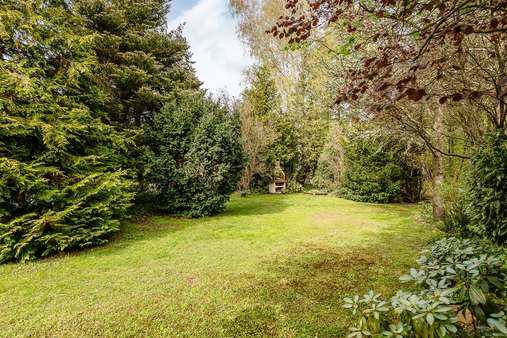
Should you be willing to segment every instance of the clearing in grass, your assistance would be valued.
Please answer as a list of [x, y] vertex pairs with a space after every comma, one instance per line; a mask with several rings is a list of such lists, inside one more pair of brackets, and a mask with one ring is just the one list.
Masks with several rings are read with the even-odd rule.
[[23, 264], [9, 264], [0, 267], [0, 337], [22, 336], [81, 337], [164, 336], [234, 337], [249, 336], [306, 337], [340, 337], [345, 335], [351, 319], [342, 307], [344, 297], [374, 289], [387, 295], [400, 286], [397, 277], [413, 265], [419, 251], [435, 234], [430, 225], [419, 222], [417, 207], [413, 205], [377, 205], [353, 202], [333, 197], [296, 194], [292, 195], [258, 195], [242, 198], [234, 196], [223, 214], [210, 218], [190, 219], [156, 216], [124, 224], [121, 234], [107, 245], [79, 253]]

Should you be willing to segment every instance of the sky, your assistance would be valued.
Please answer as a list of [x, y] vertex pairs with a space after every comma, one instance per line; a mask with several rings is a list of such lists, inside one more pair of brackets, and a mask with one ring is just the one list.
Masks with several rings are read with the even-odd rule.
[[196, 72], [204, 87], [217, 94], [224, 90], [230, 95], [238, 97], [243, 87], [243, 71], [252, 61], [248, 53], [247, 47], [242, 43], [236, 33], [237, 29], [236, 23], [228, 9], [227, 0], [171, 0], [171, 10], [168, 17], [169, 28], [173, 29], [184, 23], [183, 33], [189, 43]]

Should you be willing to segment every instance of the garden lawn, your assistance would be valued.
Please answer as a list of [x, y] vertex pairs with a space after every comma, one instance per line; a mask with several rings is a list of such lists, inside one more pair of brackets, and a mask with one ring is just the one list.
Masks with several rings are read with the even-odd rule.
[[347, 312], [341, 306], [343, 297], [373, 289], [389, 295], [399, 286], [398, 277], [414, 263], [419, 251], [436, 233], [429, 225], [417, 222], [418, 210], [415, 205], [375, 205], [353, 202], [333, 197], [296, 194], [292, 195], [259, 195], [242, 198], [234, 196], [223, 214], [214, 217], [198, 219], [183, 219], [164, 216], [149, 217], [142, 220], [126, 222], [117, 237], [105, 246], [26, 264], [12, 264], [0, 266], [0, 336], [61, 337], [174, 337], [178, 336], [209, 337], [273, 336], [280, 337], [344, 337], [351, 322]]

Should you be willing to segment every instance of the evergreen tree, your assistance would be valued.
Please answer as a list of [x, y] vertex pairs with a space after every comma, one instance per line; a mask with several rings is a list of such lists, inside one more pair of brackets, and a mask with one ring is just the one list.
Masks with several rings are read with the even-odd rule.
[[169, 8], [169, 0], [147, 0], [143, 1], [131, 0], [75, 0], [78, 12], [86, 18], [86, 26], [95, 33], [94, 46], [100, 65], [96, 72], [98, 79], [108, 93], [107, 110], [110, 120], [123, 128], [144, 125], [153, 121], [155, 115], [171, 95], [178, 89], [197, 89], [200, 84], [195, 76], [190, 59], [188, 44], [179, 31], [167, 31], [166, 18]]
[[241, 145], [238, 116], [234, 114], [224, 105], [205, 97], [200, 92], [190, 95], [186, 94], [171, 100], [156, 116], [154, 126], [147, 136], [149, 148], [146, 175], [153, 203], [157, 207], [170, 213], [195, 217], [215, 214], [222, 211], [231, 193], [236, 189], [244, 167], [245, 156]]
[[83, 22], [73, 12], [67, 0], [5, 0], [0, 6], [0, 262], [30, 259], [70, 249], [104, 243], [108, 235], [119, 229], [119, 216], [124, 213], [132, 198], [129, 181], [124, 180], [117, 162], [117, 149], [124, 147], [124, 141], [112, 128], [102, 122], [105, 117], [99, 108], [104, 105], [104, 96], [94, 83], [95, 56], [91, 49], [92, 35], [81, 29]]
[[420, 157], [422, 150], [419, 146], [401, 138], [392, 135], [381, 129], [364, 125], [357, 125], [347, 133], [347, 141], [345, 149], [343, 181], [339, 190], [341, 196], [353, 200], [364, 202], [382, 203], [399, 202], [416, 202], [421, 199], [422, 181], [422, 172], [420, 162]]
[[273, 119], [274, 116], [280, 108], [280, 101], [275, 82], [268, 66], [264, 65], [260, 65], [255, 67], [251, 70], [252, 74], [251, 87], [244, 92], [245, 99], [248, 100], [254, 111], [256, 118], [257, 119], [262, 122], [267, 122]]
[[124, 140], [128, 140], [130, 147], [123, 155], [123, 165], [137, 182], [139, 191], [147, 190], [143, 175], [146, 164], [143, 160], [145, 148], [144, 132], [151, 129], [156, 115], [167, 101], [177, 93], [187, 90], [197, 90], [200, 84], [195, 75], [190, 58], [189, 47], [180, 30], [167, 31], [166, 18], [169, 8], [169, 0], [147, 0], [142, 2], [134, 0], [75, 0], [77, 11], [86, 18], [86, 27], [95, 33], [93, 45], [99, 64], [95, 72], [98, 83], [107, 94], [103, 109], [107, 114], [108, 123], [123, 133]]

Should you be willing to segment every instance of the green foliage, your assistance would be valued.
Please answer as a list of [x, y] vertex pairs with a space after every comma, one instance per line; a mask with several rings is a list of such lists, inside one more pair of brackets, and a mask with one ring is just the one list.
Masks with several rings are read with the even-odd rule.
[[271, 72], [268, 66], [264, 65], [260, 65], [253, 69], [251, 88], [245, 91], [244, 94], [245, 99], [250, 103], [254, 112], [256, 119], [262, 122], [266, 122], [270, 120], [275, 112], [279, 109], [279, 100], [280, 100], [274, 80], [273, 80]]
[[[390, 337], [461, 337], [471, 335], [485, 337], [503, 336], [506, 332], [504, 311], [507, 305], [507, 257], [504, 250], [485, 242], [466, 240], [451, 237], [437, 241], [418, 260], [419, 268], [411, 268], [409, 274], [400, 277], [400, 281], [414, 283], [418, 290], [411, 292], [398, 291], [389, 303], [382, 300], [380, 295], [376, 295], [372, 292], [362, 298], [358, 296], [345, 299], [344, 307], [352, 310], [352, 314], [358, 318], [358, 325], [351, 327], [350, 337], [374, 336], [380, 334]], [[473, 323], [458, 321], [458, 313], [467, 314]], [[468, 324], [472, 324], [474, 331], [469, 332]]]
[[121, 151], [122, 167], [127, 170], [129, 177], [137, 181], [138, 192], [146, 192], [147, 186], [143, 174], [146, 163], [144, 134], [150, 130], [156, 115], [167, 101], [177, 92], [184, 90], [197, 90], [200, 84], [195, 75], [190, 58], [189, 47], [180, 30], [168, 31], [166, 21], [169, 5], [169, 0], [75, 0], [75, 9], [84, 19], [85, 27], [94, 34], [91, 45], [99, 63], [94, 69], [95, 80], [105, 94], [101, 108], [107, 117], [107, 123], [122, 132], [123, 138], [130, 145]]
[[110, 121], [124, 128], [145, 125], [153, 120], [155, 115], [177, 89], [197, 89], [199, 85], [191, 64], [188, 44], [182, 36], [180, 31], [167, 31], [166, 24], [169, 2], [165, 0], [145, 0], [141, 2], [132, 0], [76, 0], [76, 9], [85, 19], [86, 26], [94, 32], [93, 47], [99, 61], [95, 74], [108, 95], [105, 107]]
[[351, 35], [352, 36], [349, 36], [345, 42], [340, 45], [337, 46], [337, 48], [336, 52], [341, 55], [345, 57], [349, 56], [352, 53], [353, 49], [357, 42], [357, 38], [355, 36]]
[[506, 260], [505, 251], [486, 242], [452, 237], [440, 240], [430, 247], [418, 261], [420, 269], [411, 269], [409, 274], [399, 278], [404, 282], [412, 281], [423, 288], [430, 291], [448, 289], [452, 291], [449, 297], [452, 303], [458, 305], [460, 310], [469, 310], [480, 322], [485, 322], [488, 315], [496, 312], [507, 304], [505, 284], [507, 280]]
[[273, 150], [275, 139], [279, 137], [270, 121], [276, 114], [279, 102], [277, 90], [268, 67], [264, 66], [259, 66], [251, 69], [251, 84], [250, 88], [244, 91], [240, 109], [240, 118], [243, 144], [248, 157], [248, 162], [243, 176], [241, 180], [241, 188], [259, 192], [267, 192], [268, 186], [271, 179], [277, 158]]
[[292, 177], [296, 173], [297, 159], [298, 154], [297, 149], [299, 142], [299, 135], [298, 130], [295, 126], [295, 122], [289, 114], [280, 114], [272, 117], [271, 125], [274, 131], [275, 137], [269, 148], [269, 159], [271, 163], [275, 163], [276, 160], [279, 160], [283, 169], [288, 177]]
[[472, 222], [470, 214], [470, 208], [468, 200], [469, 196], [467, 187], [456, 186], [450, 189], [455, 191], [450, 194], [445, 194], [445, 215], [443, 221], [443, 230], [449, 233], [458, 235], [462, 237], [470, 237], [474, 236], [474, 232], [472, 229]]
[[283, 49], [284, 51], [288, 51], [293, 52], [301, 50], [306, 49], [310, 46], [310, 43], [306, 42], [300, 42], [302, 43], [295, 42], [291, 42], [293, 43], [288, 43]]
[[60, 185], [55, 184], [43, 176], [44, 170], [38, 170], [32, 166], [9, 162], [4, 159], [0, 163], [0, 174], [2, 178], [1, 201], [2, 223], [0, 223], [0, 262], [16, 260], [24, 261], [75, 248], [80, 248], [106, 243], [109, 235], [119, 230], [119, 220], [129, 207], [132, 194], [125, 191], [129, 188], [129, 183], [124, 181], [123, 172], [90, 174], [81, 178], [74, 177], [70, 182], [59, 172], [48, 173], [55, 174], [63, 180]]
[[236, 188], [244, 167], [244, 153], [241, 145], [237, 118], [228, 108], [198, 93], [191, 95], [186, 94], [175, 98], [166, 105], [156, 117], [154, 124], [147, 136], [149, 149], [148, 153], [148, 164], [145, 175], [149, 192], [158, 208], [174, 214], [180, 214], [194, 217], [214, 214], [222, 211], [229, 196]]
[[486, 136], [485, 141], [472, 159], [471, 174], [470, 199], [470, 211], [473, 223], [477, 228], [477, 232], [483, 236], [499, 243], [507, 243], [507, 136], [504, 130], [498, 130], [497, 132]]
[[299, 193], [304, 191], [304, 186], [295, 180], [290, 180], [287, 185], [286, 192], [291, 193]]
[[[323, 147], [327, 130], [327, 123], [324, 119], [313, 112], [313, 107], [308, 104], [309, 99], [304, 92], [304, 88], [298, 88], [294, 101], [282, 108], [281, 101], [277, 86], [273, 78], [272, 70], [264, 64], [253, 68], [250, 88], [244, 92], [243, 103], [244, 110], [251, 111], [253, 118], [242, 119], [242, 128], [247, 131], [255, 129], [262, 130], [263, 142], [256, 142], [258, 146], [254, 149], [258, 150], [255, 157], [250, 156], [250, 165], [256, 168], [247, 170], [248, 180], [251, 188], [264, 190], [271, 177], [276, 161], [280, 161], [281, 166], [288, 177], [304, 185], [313, 174]], [[248, 133], [244, 133], [245, 144], [250, 145], [248, 148], [252, 149], [252, 139]], [[249, 151], [250, 155], [255, 152]]]
[[82, 19], [73, 14], [67, 1], [6, 1], [0, 7], [0, 34], [2, 42], [0, 61], [0, 262], [31, 259], [70, 249], [105, 243], [108, 235], [118, 230], [119, 218], [129, 206], [132, 195], [129, 191], [131, 183], [124, 179], [117, 160], [120, 149], [126, 145], [123, 138], [113, 129], [102, 122], [104, 115], [100, 108], [104, 96], [95, 84], [93, 71], [96, 66], [95, 56], [91, 49], [92, 34], [82, 28]]
[[370, 292], [362, 297], [344, 298], [344, 307], [352, 310], [352, 314], [359, 318], [357, 324], [349, 328], [351, 332], [347, 337], [416, 337], [421, 338], [444, 337], [450, 337], [458, 331], [456, 316], [445, 300], [445, 296], [429, 296], [399, 291], [389, 302], [382, 299], [381, 295]]
[[328, 122], [322, 119], [307, 117], [302, 117], [300, 122], [296, 121], [294, 124], [297, 131], [297, 139], [298, 141], [295, 148], [297, 150], [296, 155], [296, 166], [294, 176], [303, 185], [310, 183], [311, 178], [315, 175], [319, 160], [323, 151], [324, 146], [328, 129]]
[[384, 203], [405, 201], [412, 202], [419, 201], [421, 196], [422, 174], [421, 168], [417, 161], [421, 150], [405, 141], [379, 129], [356, 129], [348, 132], [348, 141], [345, 145], [345, 152], [343, 182], [339, 192], [342, 197], [358, 201]]
[[329, 191], [335, 191], [338, 187], [340, 183], [343, 163], [343, 150], [344, 138], [338, 127], [336, 126], [331, 129], [328, 139], [324, 146], [319, 158], [315, 172], [311, 182], [314, 186], [322, 190]]

